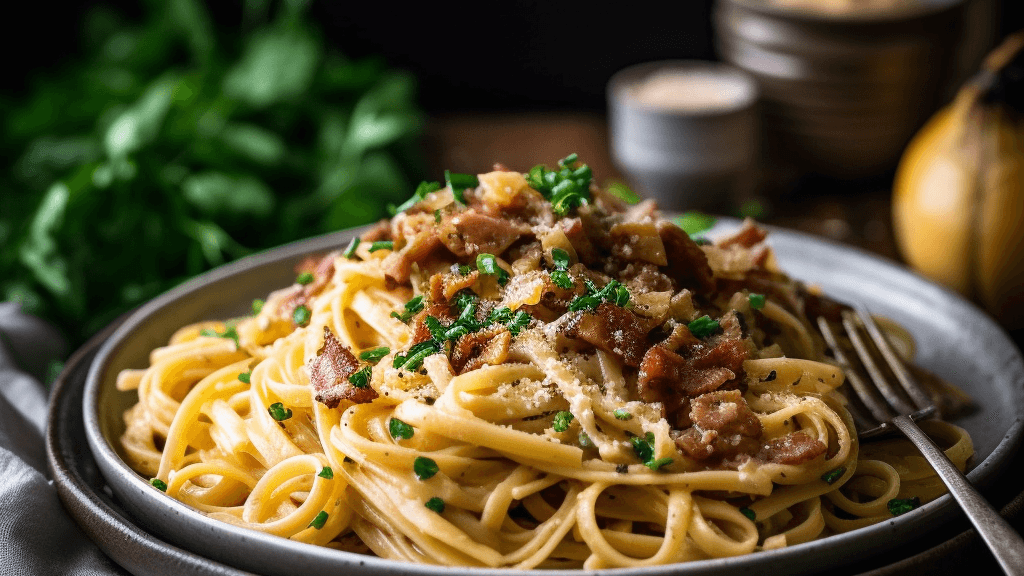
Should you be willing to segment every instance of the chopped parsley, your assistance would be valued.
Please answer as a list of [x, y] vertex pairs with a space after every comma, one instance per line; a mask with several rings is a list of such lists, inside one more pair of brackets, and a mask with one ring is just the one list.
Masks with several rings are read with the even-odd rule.
[[375, 363], [390, 353], [390, 348], [386, 346], [381, 346], [379, 347], [361, 352], [359, 356], [360, 359], [368, 362]]
[[342, 254], [345, 258], [352, 259], [355, 255], [357, 249], [361, 241], [360, 237], [354, 237], [345, 249]]
[[616, 280], [612, 280], [600, 290], [591, 280], [587, 279], [584, 281], [587, 287], [587, 292], [585, 295], [577, 296], [569, 303], [569, 311], [576, 311], [595, 310], [603, 301], [607, 301], [623, 307], [629, 303], [631, 296], [627, 288]]
[[245, 372], [243, 373], [239, 373], [237, 377], [238, 380], [242, 382], [247, 384], [251, 383], [251, 372]]
[[581, 431], [578, 436], [578, 441], [581, 447], [588, 448], [586, 447], [591, 447], [595, 446], [587, 434]]
[[901, 499], [892, 499], [887, 502], [887, 508], [893, 516], [898, 516], [906, 513], [920, 506], [921, 505], [920, 498], [916, 496], [911, 498]]
[[166, 492], [168, 487], [166, 483], [162, 480], [158, 478], [152, 478], [149, 482], [151, 485], [161, 491]]
[[439, 514], [443, 513], [445, 506], [445, 502], [441, 498], [437, 497], [433, 497], [425, 502], [425, 507]]
[[607, 192], [630, 205], [638, 203], [640, 199], [639, 195], [625, 184], [620, 182], [613, 182], [607, 186]]
[[570, 256], [564, 249], [558, 248], [552, 248], [552, 258], [555, 268], [550, 274], [553, 283], [557, 286], [564, 289], [568, 289], [572, 288], [574, 284], [572, 279], [569, 275], [567, 271], [570, 261]]
[[326, 479], [334, 479], [333, 469], [329, 466], [324, 466], [318, 474], [318, 478], [319, 477]]
[[690, 211], [684, 213], [673, 221], [688, 234], [693, 238], [697, 235], [712, 229], [718, 220], [714, 217], [697, 211]]
[[284, 407], [283, 403], [279, 402], [271, 404], [268, 408], [268, 412], [273, 419], [279, 422], [286, 420], [292, 417], [293, 413], [291, 409]]
[[718, 321], [711, 318], [707, 314], [690, 322], [687, 326], [693, 336], [700, 338], [704, 338], [714, 333], [720, 329], [720, 325]]
[[414, 315], [421, 311], [424, 307], [423, 303], [424, 297], [423, 295], [418, 295], [409, 300], [404, 306], [404, 312], [400, 313], [392, 311], [390, 316], [398, 319], [403, 322], [407, 323]]
[[446, 184], [451, 188], [454, 199], [461, 204], [465, 205], [464, 191], [469, 188], [476, 188], [479, 184], [479, 180], [477, 176], [471, 174], [453, 173], [446, 169], [445, 174]]
[[483, 274], [497, 276], [499, 284], [504, 285], [508, 282], [509, 275], [507, 271], [499, 266], [494, 255], [486, 253], [482, 253], [477, 256], [476, 263], [477, 269]]
[[442, 220], [441, 212], [439, 208], [434, 210], [434, 215], [435, 223], [439, 224]]
[[265, 303], [262, 299], [254, 299], [252, 302], [252, 311], [254, 315], [259, 315]]
[[328, 514], [324, 511], [320, 511], [307, 527], [311, 527], [318, 530], [322, 529], [326, 522], [328, 518]]
[[415, 458], [413, 466], [413, 471], [419, 480], [426, 480], [432, 478], [439, 470], [438, 466], [435, 461], [429, 458], [423, 456]]
[[315, 278], [313, 274], [309, 272], [303, 272], [297, 276], [295, 282], [301, 285], [307, 285], [313, 282]]
[[644, 437], [634, 436], [629, 439], [635, 453], [643, 464], [652, 470], [657, 470], [663, 466], [672, 463], [673, 459], [668, 457], [657, 459], [654, 458], [654, 442], [655, 440], [653, 432], [647, 432]]
[[305, 305], [300, 305], [295, 308], [292, 317], [294, 322], [297, 326], [304, 327], [310, 322], [312, 311]]
[[415, 370], [419, 368], [426, 357], [441, 351], [441, 346], [439, 342], [435, 340], [426, 340], [413, 345], [407, 353], [396, 354], [393, 363], [393, 368], [405, 368], [411, 370]]
[[396, 418], [391, 418], [389, 421], [389, 431], [392, 437], [397, 440], [400, 439], [411, 439], [414, 434], [414, 428], [410, 425]]
[[825, 473], [821, 475], [820, 479], [830, 485], [833, 484], [840, 478], [844, 475], [846, 471], [846, 467], [840, 467]]
[[372, 376], [372, 368], [369, 366], [365, 366], [348, 377], [348, 382], [352, 384], [356, 388], [364, 388], [368, 387]]
[[214, 330], [207, 328], [200, 330], [200, 335], [208, 337], [217, 337], [230, 339], [234, 341], [237, 347], [240, 347], [239, 338], [236, 328], [232, 325], [228, 325], [223, 332], [218, 332]]
[[369, 248], [369, 252], [374, 252], [380, 250], [394, 250], [394, 241], [390, 240], [373, 241]]
[[417, 187], [412, 197], [399, 206], [391, 210], [392, 215], [405, 211], [424, 199], [430, 193], [440, 189], [441, 187], [440, 183], [435, 181], [430, 182], [426, 181], [422, 181]]
[[574, 417], [569, 411], [560, 411], [555, 414], [552, 427], [557, 432], [565, 432], [569, 427]]
[[747, 507], [739, 507], [739, 512], [752, 521], [756, 521], [756, 513], [751, 509]]
[[578, 155], [574, 153], [558, 161], [559, 170], [550, 170], [541, 165], [536, 166], [530, 170], [526, 177], [528, 184], [551, 202], [553, 211], [556, 215], [565, 216], [574, 208], [587, 204], [590, 200], [590, 186], [592, 179], [592, 171], [586, 164], [574, 165], [578, 163]]
[[751, 293], [748, 298], [751, 309], [758, 310], [763, 309], [766, 302], [766, 296], [763, 294]]
[[631, 413], [627, 410], [623, 408], [620, 408], [613, 411], [614, 417], [619, 420], [629, 420], [633, 417]]

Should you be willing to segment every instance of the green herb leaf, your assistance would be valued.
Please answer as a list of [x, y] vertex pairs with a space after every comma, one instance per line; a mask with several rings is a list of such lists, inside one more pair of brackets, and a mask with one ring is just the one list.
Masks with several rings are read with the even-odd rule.
[[397, 369], [402, 368], [412, 370], [416, 370], [421, 366], [423, 361], [426, 357], [439, 352], [441, 348], [439, 342], [432, 340], [427, 340], [413, 345], [406, 354], [397, 354], [393, 361], [393, 367]]
[[470, 188], [474, 188], [479, 185], [479, 181], [476, 175], [469, 174], [453, 173], [447, 170], [445, 172], [445, 178], [447, 185], [451, 188], [456, 201], [464, 205], [466, 204], [464, 197], [464, 190]]
[[553, 211], [560, 216], [565, 216], [573, 209], [589, 202], [590, 198], [589, 188], [592, 180], [592, 173], [590, 168], [585, 164], [575, 168], [571, 166], [579, 161], [577, 154], [571, 154], [558, 162], [559, 171], [551, 171], [541, 165], [536, 166], [526, 175], [527, 183], [551, 202]]
[[247, 384], [251, 383], [251, 372], [249, 372], [239, 373], [237, 379], [242, 382]]
[[312, 311], [305, 305], [300, 305], [295, 308], [292, 317], [294, 323], [298, 326], [302, 327], [307, 326], [311, 318]]
[[425, 502], [425, 507], [439, 514], [443, 513], [445, 506], [445, 502], [441, 498], [437, 497], [433, 497]]
[[152, 478], [149, 483], [156, 488], [161, 491], [166, 492], [168, 487], [166, 483], [158, 478]]
[[566, 270], [570, 264], [570, 256], [566, 250], [559, 248], [552, 248], [552, 260], [556, 269], [559, 270]]
[[604, 287], [599, 290], [593, 282], [588, 279], [584, 281], [587, 287], [587, 293], [581, 296], [577, 296], [569, 303], [569, 311], [575, 311], [594, 310], [600, 305], [602, 301], [609, 301], [621, 307], [625, 306], [629, 303], [631, 296], [627, 288], [616, 280], [612, 280]]
[[355, 388], [364, 388], [368, 387], [372, 376], [372, 368], [369, 366], [365, 366], [360, 369], [349, 376], [348, 380]]
[[758, 310], [762, 309], [765, 305], [766, 301], [766, 296], [763, 294], [751, 293], [748, 298], [751, 309]]
[[498, 277], [499, 284], [504, 285], [508, 280], [509, 276], [508, 272], [499, 266], [494, 255], [486, 253], [482, 253], [477, 256], [476, 263], [477, 268], [481, 273]]
[[629, 440], [636, 455], [641, 462], [645, 463], [652, 461], [654, 456], [653, 439], [653, 435], [651, 435], [649, 439], [636, 436], [630, 438]]
[[381, 241], [376, 241], [372, 242], [368, 252], [372, 252], [370, 253], [380, 250], [393, 250], [394, 246], [394, 241], [390, 240], [383, 240]]
[[429, 458], [420, 456], [415, 459], [413, 465], [413, 469], [414, 473], [419, 480], [426, 480], [432, 478], [439, 470], [438, 466], [435, 461]]
[[320, 511], [307, 527], [311, 527], [318, 530], [322, 529], [326, 522], [328, 518], [328, 514], [324, 511]]
[[506, 325], [513, 336], [517, 336], [523, 328], [525, 328], [530, 322], [532, 318], [528, 313], [522, 310], [518, 310], [513, 316], [511, 320], [505, 323]]
[[624, 408], [620, 408], [613, 411], [614, 417], [619, 420], [628, 420], [632, 419], [633, 415], [629, 411]]
[[292, 417], [293, 413], [291, 409], [284, 407], [283, 403], [279, 402], [271, 404], [268, 408], [268, 412], [273, 419], [280, 422], [288, 419]]
[[571, 289], [574, 285], [573, 280], [565, 270], [561, 270], [550, 271], [550, 276], [553, 283], [557, 286], [564, 289]]
[[[441, 188], [440, 183], [435, 181], [432, 182], [422, 181], [417, 187], [412, 197], [411, 197], [392, 211], [392, 215], [403, 212], [411, 208], [419, 202], [425, 199], [428, 194]], [[439, 215], [438, 211], [435, 211], [435, 218]]]
[[315, 278], [313, 274], [309, 272], [303, 272], [297, 276], [295, 282], [301, 285], [307, 285], [313, 282]]
[[565, 432], [569, 427], [574, 417], [569, 411], [560, 411], [555, 414], [552, 427], [557, 432]]
[[585, 448], [589, 447], [593, 447], [594, 445], [589, 436], [586, 433], [582, 432], [578, 436], [578, 441], [581, 447]]
[[751, 509], [747, 507], [741, 507], [738, 511], [752, 521], [756, 521], [756, 513]]
[[650, 469], [656, 471], [662, 467], [671, 464], [674, 460], [670, 457], [664, 457], [666, 458], [655, 459], [649, 460], [643, 463]]
[[819, 477], [825, 482], [830, 485], [834, 483], [846, 473], [846, 467], [839, 467], [823, 474]]
[[361, 241], [361, 239], [357, 237], [354, 237], [342, 253], [345, 258], [351, 259], [355, 257], [356, 251]]
[[710, 229], [718, 222], [715, 217], [696, 211], [689, 211], [676, 218], [674, 222], [692, 237]]
[[392, 311], [391, 316], [407, 323], [414, 315], [423, 310], [424, 306], [423, 301], [425, 296], [421, 295], [418, 295], [407, 302], [404, 306], [404, 312], [400, 314]]
[[411, 439], [414, 434], [414, 428], [410, 425], [396, 418], [391, 418], [389, 421], [389, 432], [394, 439]]
[[625, 202], [628, 204], [635, 204], [639, 202], [640, 198], [633, 190], [623, 183], [619, 182], [613, 182], [607, 186], [607, 192]]
[[217, 337], [230, 339], [234, 341], [237, 347], [240, 347], [239, 338], [236, 328], [232, 325], [228, 325], [223, 332], [219, 333], [211, 329], [204, 329], [200, 330], [200, 336]]
[[382, 346], [376, 348], [364, 351], [359, 356], [360, 359], [368, 362], [375, 363], [390, 353], [390, 348], [386, 346]]
[[893, 516], [899, 516], [919, 507], [921, 503], [919, 497], [915, 496], [911, 498], [901, 499], [892, 499], [887, 502], [887, 508]]
[[254, 299], [252, 302], [252, 311], [254, 315], [260, 314], [265, 303], [262, 299]]
[[319, 477], [326, 479], [333, 479], [334, 475], [333, 470], [330, 466], [324, 466], [318, 474]]
[[714, 333], [720, 329], [719, 321], [711, 319], [707, 314], [694, 320], [687, 325], [691, 333], [694, 336], [698, 338], [704, 338]]

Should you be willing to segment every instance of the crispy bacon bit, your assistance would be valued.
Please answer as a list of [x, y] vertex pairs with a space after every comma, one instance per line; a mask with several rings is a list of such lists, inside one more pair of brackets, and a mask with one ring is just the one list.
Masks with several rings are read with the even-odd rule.
[[368, 229], [365, 233], [360, 236], [361, 241], [370, 242], [386, 240], [392, 240], [391, 225], [389, 219], [382, 219]]
[[729, 459], [744, 454], [749, 455], [757, 451], [762, 430], [761, 422], [751, 410], [738, 390], [720, 390], [698, 396], [691, 401], [690, 417], [694, 426], [685, 431], [676, 441], [677, 446], [690, 456], [699, 460], [706, 460], [713, 457], [720, 459]]
[[622, 359], [627, 366], [638, 367], [648, 346], [647, 334], [654, 328], [650, 319], [643, 318], [629, 310], [605, 301], [599, 305], [594, 312], [576, 312], [574, 317], [568, 322], [565, 331], [567, 337], [583, 340]]
[[504, 363], [508, 358], [511, 341], [511, 334], [508, 329], [503, 326], [494, 326], [480, 331], [464, 335], [454, 345], [450, 359], [452, 367], [456, 374], [460, 374], [474, 370], [488, 364], [493, 365]]
[[481, 253], [499, 255], [523, 235], [531, 233], [530, 226], [507, 219], [492, 217], [473, 210], [467, 210], [447, 218], [439, 226], [439, 239], [454, 254], [461, 257], [474, 257]]
[[747, 248], [751, 248], [764, 241], [767, 236], [767, 231], [757, 226], [753, 220], [749, 218], [745, 220], [741, 229], [731, 236], [723, 239], [716, 243], [719, 247], [726, 248], [736, 245]]
[[471, 287], [476, 282], [480, 275], [479, 271], [473, 270], [468, 274], [464, 275], [456, 273], [443, 273], [435, 274], [430, 277], [430, 299], [434, 302], [441, 303], [450, 301], [456, 293], [463, 289]]
[[691, 287], [696, 283], [704, 292], [713, 292], [715, 285], [713, 273], [704, 252], [690, 237], [685, 231], [668, 221], [659, 221], [657, 227], [658, 232], [665, 248], [668, 264], [664, 271], [668, 275], [677, 283], [677, 288]]
[[451, 312], [451, 306], [446, 302], [429, 301], [426, 307], [414, 317], [412, 325], [413, 329], [413, 342], [421, 342], [432, 339], [432, 335], [425, 323], [427, 316], [433, 316], [447, 325], [456, 319]]
[[426, 228], [416, 233], [406, 245], [399, 250], [390, 254], [384, 259], [383, 264], [385, 275], [389, 288], [408, 284], [412, 268], [412, 264], [426, 259], [436, 248], [442, 245], [435, 228]]
[[576, 252], [578, 259], [587, 266], [600, 262], [602, 258], [585, 232], [581, 219], [579, 217], [562, 219], [559, 224], [566, 237]]
[[797, 465], [814, 459], [826, 452], [827, 448], [821, 441], [800, 431], [796, 431], [787, 435], [769, 440], [762, 447], [757, 455], [757, 459], [768, 462], [791, 465]]
[[701, 344], [701, 341], [694, 336], [685, 324], [676, 324], [667, 338], [657, 345], [669, 351], [675, 351], [683, 347], [693, 347]]
[[311, 383], [315, 392], [315, 399], [331, 408], [335, 408], [344, 400], [356, 403], [368, 403], [379, 395], [372, 387], [356, 388], [347, 379], [360, 368], [360, 364], [347, 346], [342, 345], [329, 328], [324, 326], [324, 343], [310, 364]]

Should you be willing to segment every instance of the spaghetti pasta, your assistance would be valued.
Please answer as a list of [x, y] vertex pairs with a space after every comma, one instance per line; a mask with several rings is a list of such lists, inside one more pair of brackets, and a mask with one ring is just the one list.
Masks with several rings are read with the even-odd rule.
[[[761, 229], [748, 221], [738, 233], [714, 243], [697, 243], [645, 202], [630, 207], [592, 184], [589, 170], [570, 156], [555, 171], [539, 167], [525, 175], [502, 168], [480, 176], [450, 175], [448, 186], [424, 184], [399, 213], [341, 251], [303, 262], [295, 285], [273, 292], [252, 316], [185, 326], [151, 354], [149, 368], [121, 372], [117, 388], [137, 391], [139, 402], [126, 412], [122, 451], [130, 466], [181, 501], [216, 519], [300, 541], [422, 563], [516, 568], [645, 566], [737, 555], [804, 542], [889, 518], [892, 500], [936, 498], [944, 489], [922, 458], [897, 441], [860, 446], [842, 395], [843, 372], [828, 359], [808, 320], [837, 306], [779, 272]], [[961, 468], [974, 451], [963, 429], [933, 421], [929, 429]]]

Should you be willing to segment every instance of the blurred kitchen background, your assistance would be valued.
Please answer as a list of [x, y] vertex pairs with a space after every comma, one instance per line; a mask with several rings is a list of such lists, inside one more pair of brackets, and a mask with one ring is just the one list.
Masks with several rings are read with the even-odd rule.
[[[911, 137], [982, 68], [982, 60], [1008, 35], [1024, 27], [1017, 0], [727, 0], [643, 1], [590, 6], [565, 2], [484, 3], [447, 9], [435, 3], [148, 0], [84, 3], [58, 8], [43, 2], [22, 4], [14, 33], [2, 35], [9, 71], [0, 100], [4, 132], [0, 145], [9, 168], [0, 175], [0, 301], [11, 301], [54, 322], [76, 345], [122, 313], [189, 276], [254, 251], [387, 216], [387, 205], [401, 203], [421, 180], [440, 180], [444, 171], [485, 172], [496, 162], [520, 171], [576, 153], [593, 168], [599, 185], [623, 183], [679, 211], [690, 207], [795, 228], [908, 262], [892, 215], [895, 171]], [[663, 63], [684, 76], [694, 70], [691, 60], [723, 63], [754, 87], [753, 98], [724, 102], [721, 119], [699, 103], [669, 101], [636, 107], [630, 87], [609, 89], [614, 74], [638, 64]], [[1024, 295], [1020, 259], [981, 256], [1009, 271], [990, 309], [1012, 329]], [[676, 159], [698, 171], [750, 143], [751, 159], [724, 179], [665, 173]], [[944, 280], [982, 302], [972, 255], [965, 255], [958, 271], [938, 270]], [[1001, 69], [993, 70], [985, 100], [1022, 106]], [[1024, 198], [1023, 171], [1009, 170], [1002, 187]], [[664, 131], [658, 142], [628, 129], [642, 122]], [[992, 248], [1018, 246], [1012, 220]], [[701, 195], [682, 196], [676, 187], [700, 181]], [[1010, 151], [1020, 143], [1020, 126], [1009, 130]], [[677, 146], [675, 155], [658, 156], [665, 141]], [[633, 157], [615, 147], [629, 139]], [[957, 197], [977, 198], [972, 189]]]

